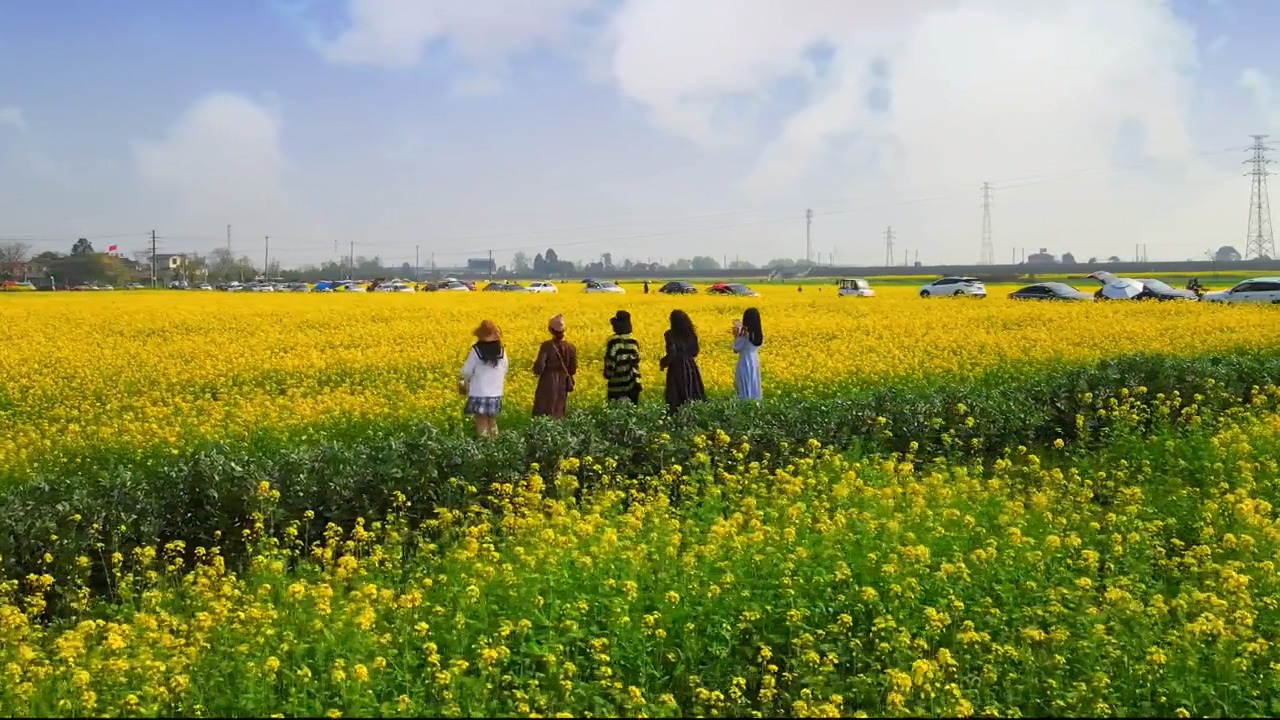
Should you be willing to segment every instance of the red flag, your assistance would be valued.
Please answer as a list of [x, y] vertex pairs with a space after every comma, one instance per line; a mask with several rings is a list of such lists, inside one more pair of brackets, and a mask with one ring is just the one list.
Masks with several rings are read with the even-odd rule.
[[108, 248], [108, 252], [113, 252], [117, 251], [118, 246], [116, 245], [110, 245]]

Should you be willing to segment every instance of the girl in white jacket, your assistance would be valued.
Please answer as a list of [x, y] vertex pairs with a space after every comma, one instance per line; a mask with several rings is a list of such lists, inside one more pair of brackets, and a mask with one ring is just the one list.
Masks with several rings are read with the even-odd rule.
[[474, 417], [477, 432], [481, 437], [490, 438], [497, 435], [496, 418], [501, 409], [505, 378], [508, 368], [508, 360], [503, 349], [500, 330], [491, 320], [484, 320], [474, 332], [478, 340], [469, 351], [459, 376], [459, 391], [468, 397], [464, 409], [464, 414]]

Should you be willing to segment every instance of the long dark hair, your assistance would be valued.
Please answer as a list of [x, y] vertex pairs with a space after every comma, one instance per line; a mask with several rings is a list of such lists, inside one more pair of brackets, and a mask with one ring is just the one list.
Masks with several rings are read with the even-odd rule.
[[751, 344], [757, 347], [763, 346], [764, 338], [759, 310], [755, 306], [745, 310], [742, 320], [742, 325]]
[[671, 312], [669, 317], [670, 329], [671, 339], [693, 343], [695, 347], [698, 339], [695, 326], [686, 312], [682, 310], [676, 309]]

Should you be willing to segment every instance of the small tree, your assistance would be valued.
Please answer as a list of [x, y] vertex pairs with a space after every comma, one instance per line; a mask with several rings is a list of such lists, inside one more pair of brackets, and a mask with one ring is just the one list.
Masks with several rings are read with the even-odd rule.
[[95, 252], [92, 244], [87, 238], [79, 238], [73, 245], [71, 249], [71, 254], [74, 255], [90, 254]]
[[20, 275], [27, 262], [31, 248], [30, 244], [19, 242], [0, 243], [0, 276], [9, 279], [15, 279]]
[[1239, 262], [1242, 258], [1241, 254], [1232, 246], [1222, 246], [1214, 253], [1214, 262]]

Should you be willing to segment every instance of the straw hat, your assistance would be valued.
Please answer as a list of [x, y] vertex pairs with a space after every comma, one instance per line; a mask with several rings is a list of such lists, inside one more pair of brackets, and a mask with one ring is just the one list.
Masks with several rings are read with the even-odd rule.
[[501, 339], [501, 332], [494, 322], [486, 319], [472, 332], [481, 342], [498, 341]]
[[549, 330], [554, 333], [563, 333], [565, 330], [565, 321], [562, 314], [558, 314], [550, 319], [548, 325]]

